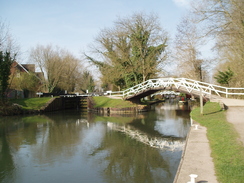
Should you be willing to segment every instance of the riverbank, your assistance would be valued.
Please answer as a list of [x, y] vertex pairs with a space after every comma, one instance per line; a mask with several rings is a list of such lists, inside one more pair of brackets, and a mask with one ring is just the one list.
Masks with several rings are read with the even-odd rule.
[[[0, 115], [5, 116], [17, 115], [22, 114], [34, 114], [48, 112], [61, 110], [70, 109], [84, 108], [97, 113], [105, 113], [103, 114], [112, 113], [124, 113], [139, 112], [146, 111], [149, 109], [146, 105], [136, 104], [129, 101], [124, 101], [121, 97], [103, 96], [97, 97], [90, 97], [86, 98], [78, 97], [53, 97], [55, 98], [50, 97], [34, 98], [21, 99], [11, 100], [3, 105], [0, 105]], [[84, 107], [84, 98], [86, 102]]]
[[81, 98], [77, 97], [43, 97], [39, 98], [33, 98], [17, 99], [6, 101], [4, 104], [0, 105], [0, 115], [4, 116], [8, 116], [24, 114], [38, 114], [46, 112], [49, 112], [73, 108], [76, 109], [79, 107]]
[[[241, 183], [244, 179], [244, 147], [240, 140], [241, 135], [237, 133], [235, 126], [231, 122], [228, 110], [224, 111], [218, 103], [214, 103], [208, 102], [204, 107], [204, 115], [200, 115], [200, 109], [198, 108], [192, 111], [191, 116], [195, 121], [199, 122], [199, 124], [195, 122], [193, 124], [188, 135], [187, 143], [177, 175], [175, 178], [175, 183], [187, 182], [190, 181], [190, 174], [197, 174], [196, 182], [230, 182]], [[236, 113], [237, 119], [244, 119]], [[243, 121], [241, 126], [239, 121], [239, 127], [244, 128]], [[196, 130], [196, 124], [198, 127]]]
[[109, 115], [113, 113], [119, 114], [128, 113], [136, 113], [146, 111], [150, 110], [148, 109], [150, 108], [146, 105], [136, 104], [129, 101], [123, 100], [123, 99], [118, 97], [104, 96], [97, 96], [99, 97], [94, 97], [88, 98], [88, 111], [94, 112], [103, 115]]

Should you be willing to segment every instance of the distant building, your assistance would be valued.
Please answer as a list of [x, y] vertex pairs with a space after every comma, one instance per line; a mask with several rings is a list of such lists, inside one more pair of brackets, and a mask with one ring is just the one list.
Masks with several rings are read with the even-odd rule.
[[[14, 61], [12, 65], [10, 70], [11, 74], [10, 79], [10, 83], [16, 79], [21, 77], [21, 74], [25, 73], [29, 74], [34, 73], [34, 74], [39, 80], [41, 86], [41, 82], [44, 76], [43, 77], [43, 73], [39, 72], [35, 72], [35, 64], [21, 64], [16, 61]], [[19, 88], [19, 87], [12, 83], [9, 90], [8, 91], [8, 98], [21, 98], [36, 97], [36, 91], [30, 91], [26, 90], [24, 91], [20, 89]]]
[[12, 65], [11, 68], [11, 74], [20, 74], [24, 72], [29, 73], [35, 73], [36, 76], [40, 78], [44, 76], [43, 75], [42, 72], [36, 72], [35, 69], [35, 64], [21, 64], [15, 61]]

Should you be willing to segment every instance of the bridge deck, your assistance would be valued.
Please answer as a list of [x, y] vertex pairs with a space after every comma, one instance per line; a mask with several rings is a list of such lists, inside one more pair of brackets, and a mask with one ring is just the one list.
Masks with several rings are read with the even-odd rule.
[[[159, 91], [164, 90], [172, 90], [178, 92], [184, 93], [192, 95], [196, 97], [200, 96], [200, 91], [196, 91], [194, 90], [190, 92], [185, 89], [186, 88], [180, 87], [182, 88], [177, 88], [173, 86], [171, 87], [160, 87], [150, 88], [146, 89], [134, 94], [135, 95], [131, 95], [124, 98], [126, 100], [137, 100], [141, 98], [143, 98]], [[213, 99], [218, 100], [224, 99], [223, 98], [217, 95], [202, 94], [204, 95], [202, 96], [207, 100]]]
[[214, 102], [223, 103], [225, 106], [230, 107], [244, 107], [244, 100], [236, 99], [220, 98], [222, 99], [212, 99], [209, 101]]
[[212, 84], [184, 78], [160, 78], [158, 79], [150, 79], [144, 82], [123, 91], [123, 98], [129, 100], [138, 99], [154, 93], [160, 90], [167, 89], [171, 89], [176, 91], [180, 91], [186, 93], [197, 96], [199, 96], [202, 94], [203, 97], [207, 99], [221, 99], [221, 97], [229, 98], [228, 97], [228, 96], [237, 95], [244, 95], [244, 88], [230, 88], [216, 85]]

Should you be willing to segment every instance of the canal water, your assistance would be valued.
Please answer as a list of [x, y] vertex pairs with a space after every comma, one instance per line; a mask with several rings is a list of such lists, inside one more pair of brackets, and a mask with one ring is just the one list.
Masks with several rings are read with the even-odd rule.
[[152, 111], [133, 115], [121, 115], [101, 116], [75, 110], [50, 113], [43, 115], [4, 117], [0, 117], [0, 182], [13, 183], [68, 183], [78, 183], [82, 182], [87, 183], [91, 182], [98, 183], [141, 183], [145, 182], [150, 183], [169, 183], [173, 182], [180, 161], [186, 138], [190, 125], [189, 111], [186, 106], [180, 106], [176, 103], [167, 102], [156, 105]]

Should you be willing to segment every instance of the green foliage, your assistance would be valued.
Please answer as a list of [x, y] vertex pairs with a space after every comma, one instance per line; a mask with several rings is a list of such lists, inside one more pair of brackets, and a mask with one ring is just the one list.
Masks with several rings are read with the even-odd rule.
[[11, 75], [10, 70], [11, 66], [14, 60], [11, 56], [10, 53], [11, 52], [6, 52], [0, 51], [0, 98], [2, 102], [4, 102], [6, 98], [6, 91], [8, 87], [9, 83], [8, 84], [10, 73]]
[[179, 96], [182, 97], [186, 97], [186, 94], [184, 93], [180, 93]]
[[238, 140], [238, 135], [236, 131], [232, 125], [226, 120], [226, 116], [225, 111], [222, 111], [218, 103], [210, 103], [210, 102], [204, 105], [204, 115], [200, 115], [200, 108], [194, 109], [191, 113], [191, 117], [202, 125], [207, 127], [207, 135], [210, 142], [210, 146], [212, 151], [211, 155], [213, 158], [217, 176], [219, 182], [232, 182], [239, 183], [243, 182], [244, 178], [244, 148], [242, 144]]
[[37, 91], [39, 84], [40, 86], [40, 81], [36, 76], [34, 73], [21, 73], [21, 75], [19, 79], [19, 81], [20, 89], [25, 90], [33, 91]]
[[222, 71], [218, 71], [218, 74], [214, 77], [217, 81], [219, 84], [224, 84], [229, 85], [229, 82], [232, 78], [234, 74], [234, 73], [229, 67], [227, 71], [223, 71], [222, 73]]
[[80, 89], [84, 92], [86, 92], [87, 89], [89, 92], [93, 92], [95, 88], [95, 83], [93, 77], [90, 73], [91, 72], [85, 71], [84, 71], [81, 77], [82, 79], [82, 83], [80, 87]]
[[165, 49], [167, 40], [165, 33], [159, 26], [156, 17], [152, 16], [147, 16], [140, 14], [135, 14], [128, 19], [123, 19], [116, 22], [114, 29], [106, 29], [102, 31], [100, 36], [97, 40], [100, 45], [103, 49], [95, 49], [102, 57], [104, 61], [99, 61], [89, 56], [85, 55], [88, 60], [98, 67], [102, 75], [101, 79], [104, 85], [108, 85], [110, 84], [114, 85], [121, 90], [133, 86], [151, 78], [154, 78], [161, 68], [159, 68], [160, 65], [165, 59], [162, 55]]

